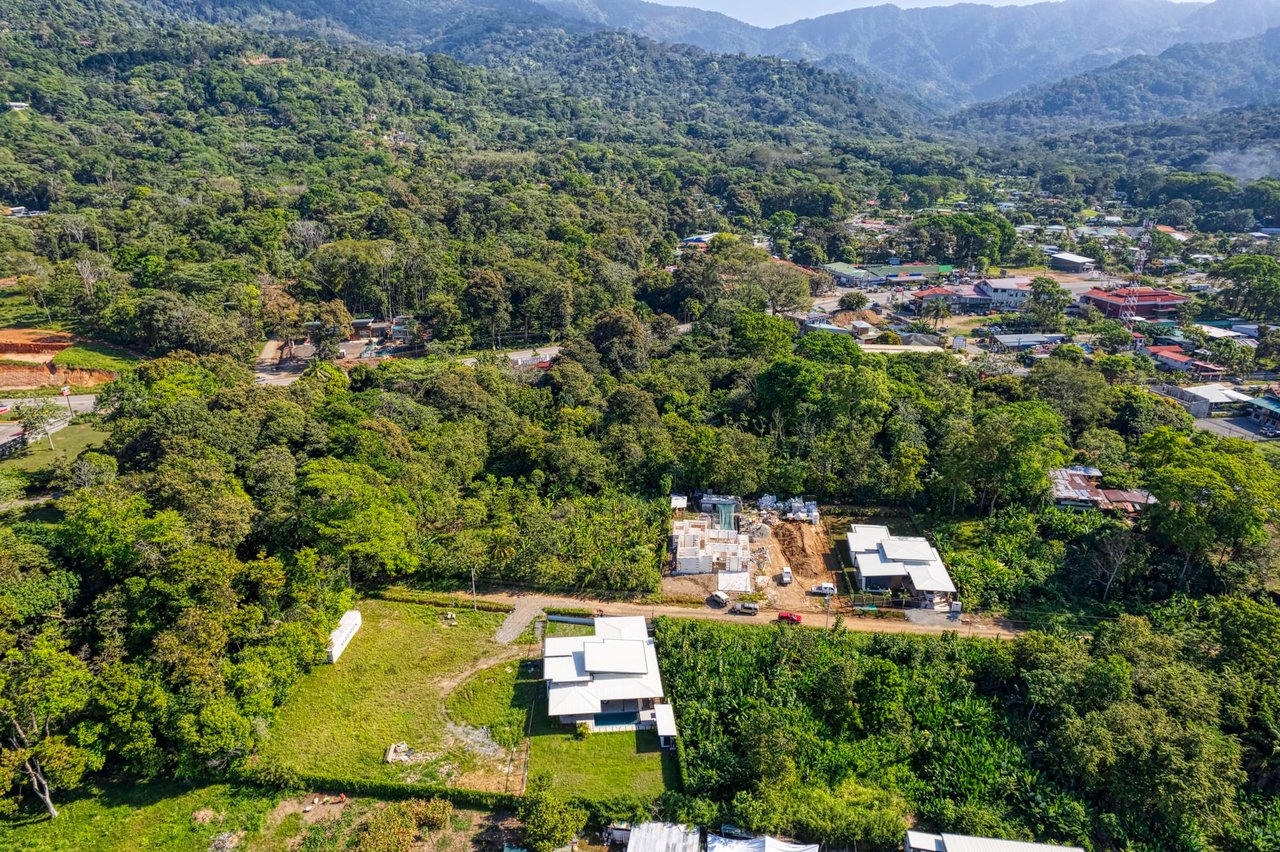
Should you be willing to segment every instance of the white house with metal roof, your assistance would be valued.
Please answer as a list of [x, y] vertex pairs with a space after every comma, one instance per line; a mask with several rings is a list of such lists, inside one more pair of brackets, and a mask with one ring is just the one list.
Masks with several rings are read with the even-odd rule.
[[907, 832], [903, 852], [1083, 852], [1082, 847], [1054, 845], [1014, 840], [993, 839], [943, 833], [936, 834], [911, 830]]
[[856, 524], [851, 526], [847, 539], [850, 555], [857, 572], [860, 589], [868, 592], [902, 589], [923, 606], [939, 607], [948, 604], [956, 589], [937, 550], [924, 537], [894, 536], [886, 526]]
[[547, 684], [548, 714], [566, 725], [587, 724], [592, 730], [633, 730], [637, 728], [662, 727], [660, 734], [675, 740], [674, 715], [664, 711], [660, 719], [655, 707], [664, 695], [654, 640], [649, 637], [645, 619], [640, 616], [628, 617], [602, 617], [594, 619], [594, 636], [549, 637], [544, 640], [543, 676]]

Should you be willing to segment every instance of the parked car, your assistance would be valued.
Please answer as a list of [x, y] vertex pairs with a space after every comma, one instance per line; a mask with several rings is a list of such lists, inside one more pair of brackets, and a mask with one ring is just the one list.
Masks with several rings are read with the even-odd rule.
[[713, 606], [720, 607], [725, 607], [729, 605], [730, 600], [727, 594], [722, 591], [714, 591], [708, 598], [708, 603]]
[[834, 595], [838, 592], [836, 587], [833, 583], [825, 582], [817, 585], [812, 588], [811, 593], [816, 595], [829, 596]]
[[778, 613], [776, 620], [779, 622], [791, 624], [800, 624], [802, 619], [800, 614], [784, 611]]
[[9, 412], [12, 408], [10, 406], [6, 406], [0, 405], [0, 414], [4, 414]]
[[740, 602], [735, 604], [730, 610], [731, 613], [736, 614], [754, 616], [759, 613], [759, 604], [752, 602]]
[[780, 585], [784, 586], [789, 585], [793, 582], [793, 574], [790, 566], [783, 566], [781, 570], [780, 581]]

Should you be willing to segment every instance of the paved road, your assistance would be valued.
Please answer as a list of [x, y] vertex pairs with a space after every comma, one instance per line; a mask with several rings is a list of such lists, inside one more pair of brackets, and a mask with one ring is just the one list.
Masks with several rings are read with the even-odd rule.
[[1248, 417], [1226, 418], [1218, 418], [1206, 417], [1194, 419], [1196, 428], [1216, 434], [1223, 437], [1239, 438], [1251, 441], [1259, 442], [1276, 439], [1261, 435], [1257, 422]]
[[[61, 408], [66, 408], [69, 402], [72, 413], [89, 413], [95, 409], [97, 398], [94, 394], [81, 394], [67, 397], [41, 397], [56, 404]], [[11, 421], [0, 422], [0, 444], [21, 434], [22, 428], [17, 422]], [[5, 398], [0, 400], [0, 408], [6, 407], [13, 408], [28, 402], [31, 398]]]

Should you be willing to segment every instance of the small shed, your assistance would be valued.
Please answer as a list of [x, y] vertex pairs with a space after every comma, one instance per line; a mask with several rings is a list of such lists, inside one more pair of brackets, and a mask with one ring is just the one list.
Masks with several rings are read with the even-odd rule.
[[670, 704], [661, 703], [654, 706], [654, 716], [660, 747], [674, 750], [677, 731], [673, 708]]
[[345, 650], [362, 624], [362, 617], [360, 612], [356, 610], [348, 610], [341, 618], [337, 626], [331, 633], [329, 638], [327, 658], [327, 663], [335, 663]]

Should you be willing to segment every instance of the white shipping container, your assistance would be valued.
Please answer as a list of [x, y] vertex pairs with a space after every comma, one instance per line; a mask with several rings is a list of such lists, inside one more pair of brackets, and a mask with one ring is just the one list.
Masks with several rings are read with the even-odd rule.
[[348, 610], [341, 618], [337, 626], [332, 632], [329, 638], [327, 662], [334, 663], [342, 654], [362, 624], [362, 617], [360, 612], [356, 610]]

